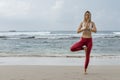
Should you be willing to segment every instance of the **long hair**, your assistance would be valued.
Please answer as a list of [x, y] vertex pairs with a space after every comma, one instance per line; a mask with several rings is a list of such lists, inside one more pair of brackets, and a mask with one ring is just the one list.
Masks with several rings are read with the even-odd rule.
[[[91, 22], [91, 15], [90, 11], [86, 11], [84, 15], [84, 20], [82, 21], [86, 22], [89, 21], [87, 22]], [[85, 14], [89, 14], [89, 19], [87, 20], [85, 16], [87, 15]]]

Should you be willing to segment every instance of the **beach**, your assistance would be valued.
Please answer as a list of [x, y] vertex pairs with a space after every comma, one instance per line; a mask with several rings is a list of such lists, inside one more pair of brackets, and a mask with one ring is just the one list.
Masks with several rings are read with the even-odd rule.
[[120, 6], [120, 0], [80, 0], [0, 0], [0, 80], [120, 80], [120, 24], [120, 20], [119, 16], [120, 12], [119, 10]]
[[96, 34], [93, 34], [93, 47], [91, 53], [90, 62], [88, 68], [88, 74], [84, 76], [84, 70], [85, 54], [84, 50], [75, 52], [74, 53], [70, 51], [70, 46], [74, 43], [80, 40], [80, 36], [78, 33], [77, 35], [75, 31], [60, 31], [42, 32], [38, 31], [38, 32], [34, 31], [26, 32], [27, 31], [20, 32], [22, 31], [19, 31], [15, 32], [0, 32], [0, 80], [120, 80], [120, 75], [119, 77], [120, 71], [120, 54], [119, 56], [120, 49], [120, 45], [118, 45], [120, 42], [120, 32], [112, 31], [100, 31]]
[[20, 66], [16, 65], [11, 65], [6, 66], [0, 66], [0, 80], [120, 80], [120, 75], [119, 77], [120, 71], [120, 65], [118, 66], [90, 66], [88, 70], [88, 74], [86, 75], [84, 75], [83, 71], [83, 67], [79, 66], [48, 66], [32, 65], [18, 65]]
[[73, 58], [55, 57], [1, 57], [0, 60], [0, 80], [120, 80], [120, 75], [119, 77], [120, 71], [120, 58], [118, 57], [109, 57], [95, 58], [91, 58], [91, 60], [90, 64], [88, 68], [88, 73], [86, 76], [84, 73], [84, 58]]

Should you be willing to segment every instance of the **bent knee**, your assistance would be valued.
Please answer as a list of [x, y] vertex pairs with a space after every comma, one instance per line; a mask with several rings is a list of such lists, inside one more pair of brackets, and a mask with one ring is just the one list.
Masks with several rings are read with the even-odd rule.
[[76, 49], [72, 47], [71, 46], [70, 51], [74, 52], [75, 50]]

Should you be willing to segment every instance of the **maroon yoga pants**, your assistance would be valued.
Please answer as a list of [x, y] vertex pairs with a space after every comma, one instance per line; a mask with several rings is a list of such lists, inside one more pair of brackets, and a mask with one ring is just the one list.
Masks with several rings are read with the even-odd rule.
[[75, 43], [71, 46], [70, 50], [73, 52], [81, 50], [84, 50], [83, 46], [86, 46], [87, 48], [87, 50], [86, 55], [84, 68], [87, 69], [89, 62], [90, 58], [90, 54], [92, 47], [92, 38], [85, 38], [81, 37], [79, 41]]

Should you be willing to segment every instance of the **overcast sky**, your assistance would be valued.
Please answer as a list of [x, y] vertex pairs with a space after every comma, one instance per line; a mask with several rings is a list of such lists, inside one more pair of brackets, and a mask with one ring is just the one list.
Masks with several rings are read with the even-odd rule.
[[59, 30], [71, 30], [75, 31], [78, 27], [80, 23], [83, 19], [84, 12], [87, 10], [89, 10], [92, 14], [92, 19], [96, 24], [98, 30], [119, 30], [120, 32], [120, 0], [0, 0], [0, 31], [13, 30], [21, 31], [26, 30], [30, 31], [35, 30], [40, 31]]

